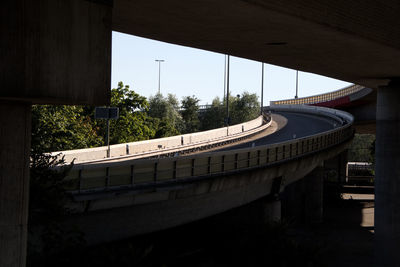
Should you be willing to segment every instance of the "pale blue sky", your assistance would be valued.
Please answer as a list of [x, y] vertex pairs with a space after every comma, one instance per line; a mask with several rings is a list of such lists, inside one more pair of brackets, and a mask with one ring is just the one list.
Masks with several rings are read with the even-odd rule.
[[[154, 59], [162, 59], [166, 61], [161, 64], [161, 93], [165, 95], [169, 93], [175, 94], [180, 101], [185, 96], [194, 95], [201, 100], [200, 104], [211, 103], [212, 99], [217, 96], [222, 97], [224, 90], [224, 55], [217, 53], [152, 40], [125, 34], [113, 32], [112, 55], [112, 87], [116, 87], [119, 81], [129, 84], [131, 89], [144, 96], [148, 97], [157, 93], [158, 89], [158, 64]], [[240, 94], [244, 91], [255, 93], [260, 97], [261, 83], [261, 63], [254, 61], [230, 56], [230, 90], [232, 95]], [[295, 93], [296, 70], [265, 64], [264, 81], [264, 105], [268, 105], [270, 100], [293, 98]], [[345, 82], [305, 72], [299, 72], [299, 97], [314, 95], [342, 88], [350, 84]]]

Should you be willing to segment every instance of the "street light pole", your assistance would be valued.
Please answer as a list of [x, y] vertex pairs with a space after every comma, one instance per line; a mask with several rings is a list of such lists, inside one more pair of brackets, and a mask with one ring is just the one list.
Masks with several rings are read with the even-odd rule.
[[223, 100], [225, 99], [226, 91], [226, 77], [227, 61], [227, 55], [225, 55], [224, 58], [224, 89]]
[[295, 97], [297, 100], [298, 96], [298, 70], [296, 70], [296, 93]]
[[158, 62], [159, 68], [159, 72], [158, 87], [158, 94], [160, 94], [160, 72], [161, 68], [160, 65], [161, 67], [161, 62], [164, 62], [165, 60], [156, 59], [155, 61]]
[[260, 113], [262, 116], [263, 110], [263, 99], [264, 83], [264, 64], [262, 61], [262, 69], [261, 84], [261, 107]]
[[227, 116], [226, 121], [226, 126], [229, 126], [229, 79], [230, 63], [230, 55], [228, 55], [227, 58], [227, 81], [226, 103], [226, 112]]

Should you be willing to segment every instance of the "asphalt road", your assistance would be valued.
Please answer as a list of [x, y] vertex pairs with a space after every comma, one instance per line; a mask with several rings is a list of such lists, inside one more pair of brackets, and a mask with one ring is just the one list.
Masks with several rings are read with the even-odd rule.
[[[333, 129], [336, 121], [332, 119], [320, 116], [308, 114], [295, 113], [287, 112], [276, 112], [274, 113], [283, 116], [287, 119], [287, 124], [283, 128], [276, 132], [272, 134], [259, 139], [233, 146], [218, 150], [219, 151], [223, 151], [235, 149], [244, 148], [255, 146], [259, 146], [276, 143], [287, 141], [296, 138], [300, 138], [319, 133]], [[335, 126], [339, 128], [339, 125]]]

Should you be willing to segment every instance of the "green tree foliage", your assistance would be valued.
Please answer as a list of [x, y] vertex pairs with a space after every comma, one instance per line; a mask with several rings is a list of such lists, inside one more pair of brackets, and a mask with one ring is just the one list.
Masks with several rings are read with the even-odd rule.
[[154, 124], [155, 123], [157, 131], [155, 135], [156, 138], [171, 136], [180, 134], [183, 130], [183, 122], [182, 117], [179, 112], [179, 102], [175, 95], [169, 94], [166, 98], [161, 94], [157, 94], [149, 98], [149, 108], [148, 115], [154, 119], [155, 119]]
[[224, 119], [226, 115], [225, 108], [225, 107], [218, 97], [215, 97], [212, 102], [211, 107], [206, 110], [203, 111], [200, 115], [200, 119], [201, 123], [200, 127], [202, 131], [213, 129], [217, 128], [224, 127]]
[[[156, 132], [154, 126], [157, 125], [146, 113], [148, 111], [149, 105], [145, 97], [141, 96], [133, 91], [129, 89], [129, 85], [125, 85], [121, 82], [119, 82], [118, 87], [111, 90], [111, 106], [119, 108], [119, 119], [110, 121], [110, 143], [113, 144], [146, 140], [154, 137]], [[102, 122], [103, 135], [106, 130], [104, 119]]]
[[[252, 94], [245, 92], [241, 95], [233, 96], [229, 96], [229, 115], [230, 119], [229, 124], [231, 125], [240, 123], [248, 121], [254, 119], [259, 116], [260, 110], [260, 103], [258, 102], [258, 98], [256, 94]], [[221, 101], [217, 96], [213, 101], [211, 106], [208, 110], [204, 111], [201, 117], [201, 130], [205, 130], [212, 129], [225, 126], [224, 125], [226, 114], [226, 104], [225, 100]]]
[[350, 162], [374, 162], [374, 154], [375, 148], [374, 150], [375, 140], [375, 135], [369, 134], [356, 134], [353, 140], [350, 149], [349, 147], [348, 160]]
[[86, 116], [82, 106], [61, 106], [39, 105], [34, 105], [32, 108], [32, 150], [40, 152], [47, 152], [91, 147], [101, 145], [103, 141], [101, 136], [98, 135], [98, 129], [90, 116]]
[[[65, 106], [35, 105], [32, 109], [32, 149], [36, 151], [48, 152], [100, 146], [105, 144], [106, 130], [106, 120], [94, 120], [94, 107], [88, 106]], [[111, 90], [111, 106], [119, 108], [119, 120], [110, 120], [110, 143], [113, 144], [143, 140], [154, 138], [160, 121], [154, 120], [147, 115], [149, 105], [145, 97], [139, 95], [133, 91], [129, 90], [129, 86], [119, 82], [118, 87]]]
[[198, 131], [200, 126], [199, 113], [199, 106], [198, 104], [200, 100], [198, 99], [194, 96], [190, 97], [191, 96], [187, 96], [182, 99], [181, 104], [182, 102], [182, 109], [181, 113], [184, 124], [184, 133], [189, 133], [196, 132]]
[[[211, 108], [199, 114], [199, 100], [194, 96], [184, 97], [181, 103], [182, 109], [175, 95], [169, 93], [167, 97], [160, 94], [150, 97], [149, 102], [142, 96], [129, 89], [129, 86], [119, 82], [117, 88], [111, 89], [111, 106], [119, 108], [119, 119], [110, 121], [110, 144], [124, 143], [176, 135], [186, 133], [223, 127], [226, 114], [225, 103], [217, 97], [213, 100]], [[32, 148], [36, 151], [48, 152], [100, 146], [105, 144], [106, 130], [106, 120], [94, 120], [94, 107], [86, 106], [62, 106], [34, 105], [32, 111]], [[229, 96], [230, 125], [254, 119], [259, 113], [257, 95], [246, 92], [236, 97]]]
[[33, 148], [30, 158], [30, 182], [28, 230], [28, 253], [27, 266], [55, 266], [47, 263], [56, 260], [59, 262], [59, 253], [63, 251], [75, 250], [81, 248], [85, 245], [84, 235], [75, 226], [63, 224], [64, 219], [70, 215], [70, 211], [66, 206], [69, 196], [66, 191], [69, 183], [64, 179], [73, 165], [64, 165], [64, 159], [54, 156], [36, 151]]
[[254, 119], [258, 117], [260, 113], [260, 103], [258, 102], [258, 98], [256, 94], [251, 94], [247, 92], [243, 92], [241, 96], [237, 94], [237, 97], [230, 97], [230, 109], [231, 125], [240, 123], [248, 121]]

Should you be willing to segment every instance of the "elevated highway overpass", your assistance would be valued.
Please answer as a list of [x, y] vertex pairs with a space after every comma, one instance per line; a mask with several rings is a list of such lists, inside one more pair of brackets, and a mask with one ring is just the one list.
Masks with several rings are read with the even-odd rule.
[[[218, 151], [197, 153], [192, 155], [147, 159], [128, 158], [118, 156], [100, 161], [95, 159], [90, 161], [82, 161], [75, 164], [68, 178], [72, 184], [69, 189], [74, 201], [69, 204], [69, 208], [75, 210], [75, 214], [67, 219], [66, 223], [78, 225], [84, 233], [89, 244], [110, 241], [159, 230], [204, 218], [246, 204], [263, 197], [270, 196], [278, 206], [275, 211], [279, 210], [280, 205], [275, 198], [289, 185], [306, 176], [326, 160], [336, 156], [348, 146], [353, 136], [352, 124], [354, 120], [350, 114], [340, 111], [319, 107], [297, 106], [277, 106], [271, 108], [273, 121], [277, 122], [280, 129], [263, 137], [235, 146], [231, 146]], [[293, 136], [292, 129], [298, 129], [298, 134]], [[279, 216], [279, 212], [268, 216]], [[314, 193], [322, 194], [317, 189]]]
[[327, 107], [343, 110], [353, 115], [355, 119], [355, 128], [358, 133], [365, 133], [376, 134], [376, 115], [377, 95], [377, 91], [378, 90], [359, 85], [350, 85], [350, 86], [337, 90], [317, 95], [298, 98], [275, 101], [271, 101], [271, 106], [276, 105], [307, 105]]
[[398, 103], [400, 88], [400, 39], [398, 14], [400, 10], [400, 4], [397, 0], [377, 1], [323, 1], [307, 0], [295, 2], [287, 0], [277, 1], [250, 0], [192, 1], [168, 0], [164, 1], [98, 0], [42, 0], [38, 1], [6, 0], [0, 7], [1, 32], [0, 89], [0, 152], [0, 225], [0, 246], [8, 249], [0, 251], [0, 266], [24, 266], [26, 251], [30, 137], [30, 107], [32, 103], [47, 104], [75, 104], [106, 105], [110, 102], [111, 54], [111, 34], [112, 30], [154, 39], [242, 57], [319, 74], [355, 83], [377, 90], [376, 119], [376, 150], [375, 231], [377, 262], [378, 266], [392, 266], [400, 263], [400, 255], [397, 250], [400, 245], [400, 203], [399, 192], [400, 184], [398, 167], [400, 135], [400, 107]]

